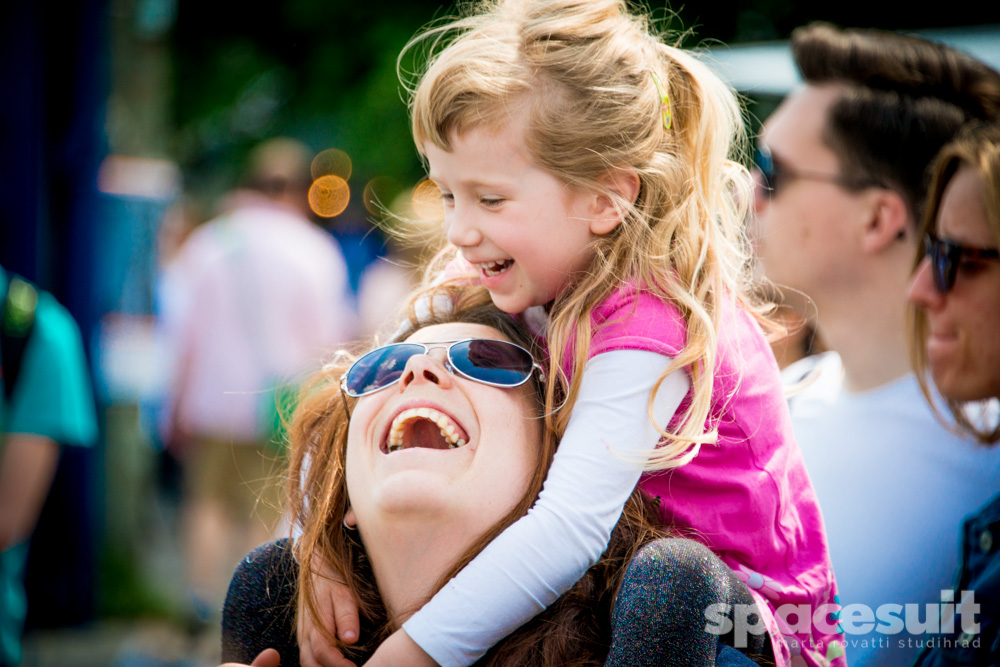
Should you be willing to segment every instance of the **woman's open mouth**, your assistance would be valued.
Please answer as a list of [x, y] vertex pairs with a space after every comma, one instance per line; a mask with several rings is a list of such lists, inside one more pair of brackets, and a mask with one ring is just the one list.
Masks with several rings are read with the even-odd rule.
[[411, 448], [452, 449], [465, 445], [469, 440], [468, 435], [451, 417], [433, 408], [423, 407], [405, 410], [395, 417], [391, 425], [383, 451], [389, 453]]

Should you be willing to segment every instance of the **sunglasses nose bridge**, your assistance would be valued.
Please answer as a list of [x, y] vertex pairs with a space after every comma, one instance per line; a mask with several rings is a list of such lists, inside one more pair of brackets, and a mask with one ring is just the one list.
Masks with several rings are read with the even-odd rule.
[[[446, 388], [451, 385], [451, 375], [455, 374], [447, 354], [448, 344], [432, 344], [423, 346], [425, 352], [414, 354], [408, 358], [404, 366], [404, 370], [400, 379], [401, 391], [412, 384], [427, 381]], [[442, 349], [433, 355], [431, 350]]]
[[451, 342], [444, 342], [442, 343], [426, 343], [422, 344], [425, 350], [423, 355], [430, 357], [442, 365], [451, 372], [455, 372], [451, 363], [451, 349], [455, 343]]

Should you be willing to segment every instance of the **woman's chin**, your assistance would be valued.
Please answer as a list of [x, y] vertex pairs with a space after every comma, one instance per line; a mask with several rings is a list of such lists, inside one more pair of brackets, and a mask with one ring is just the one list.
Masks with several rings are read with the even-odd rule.
[[418, 469], [397, 472], [367, 489], [362, 508], [355, 504], [359, 526], [397, 526], [400, 531], [407, 533], [438, 530], [465, 535], [480, 535], [503, 519], [512, 508], [513, 501], [503, 503], [500, 499], [484, 500], [470, 481]]
[[980, 400], [987, 397], [983, 395], [983, 391], [978, 382], [974, 372], [967, 372], [950, 364], [939, 363], [935, 365], [932, 360], [931, 367], [933, 380], [939, 394], [947, 399], [961, 402]]
[[429, 484], [427, 479], [401, 477], [391, 485], [378, 489], [371, 506], [357, 509], [358, 525], [367, 543], [369, 538], [380, 535], [394, 543], [415, 546], [429, 540], [434, 542], [436, 549], [465, 549], [502, 518], [469, 503], [458, 502], [456, 495], [438, 485]]
[[450, 505], [452, 497], [446, 477], [431, 471], [419, 469], [400, 470], [376, 483], [369, 492], [375, 506], [384, 512], [392, 514], [433, 514], [446, 508]]

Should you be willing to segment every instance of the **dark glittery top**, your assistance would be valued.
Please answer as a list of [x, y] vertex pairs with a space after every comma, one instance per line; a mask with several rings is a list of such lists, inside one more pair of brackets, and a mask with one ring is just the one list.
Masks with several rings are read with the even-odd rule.
[[295, 588], [298, 566], [292, 554], [290, 540], [285, 539], [261, 545], [245, 557], [236, 568], [223, 609], [222, 632], [222, 660], [249, 664], [264, 648], [275, 648], [280, 654], [282, 667], [299, 667], [299, 654], [295, 634]]

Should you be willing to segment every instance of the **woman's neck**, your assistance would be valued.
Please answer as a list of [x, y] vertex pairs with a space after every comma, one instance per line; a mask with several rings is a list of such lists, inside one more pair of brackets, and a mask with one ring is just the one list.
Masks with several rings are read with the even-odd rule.
[[410, 516], [402, 516], [396, 521], [386, 521], [362, 531], [362, 536], [380, 593], [394, 627], [398, 627], [429, 600], [436, 591], [437, 585], [475, 541], [477, 531], [465, 530], [463, 526], [431, 520], [423, 521]]

